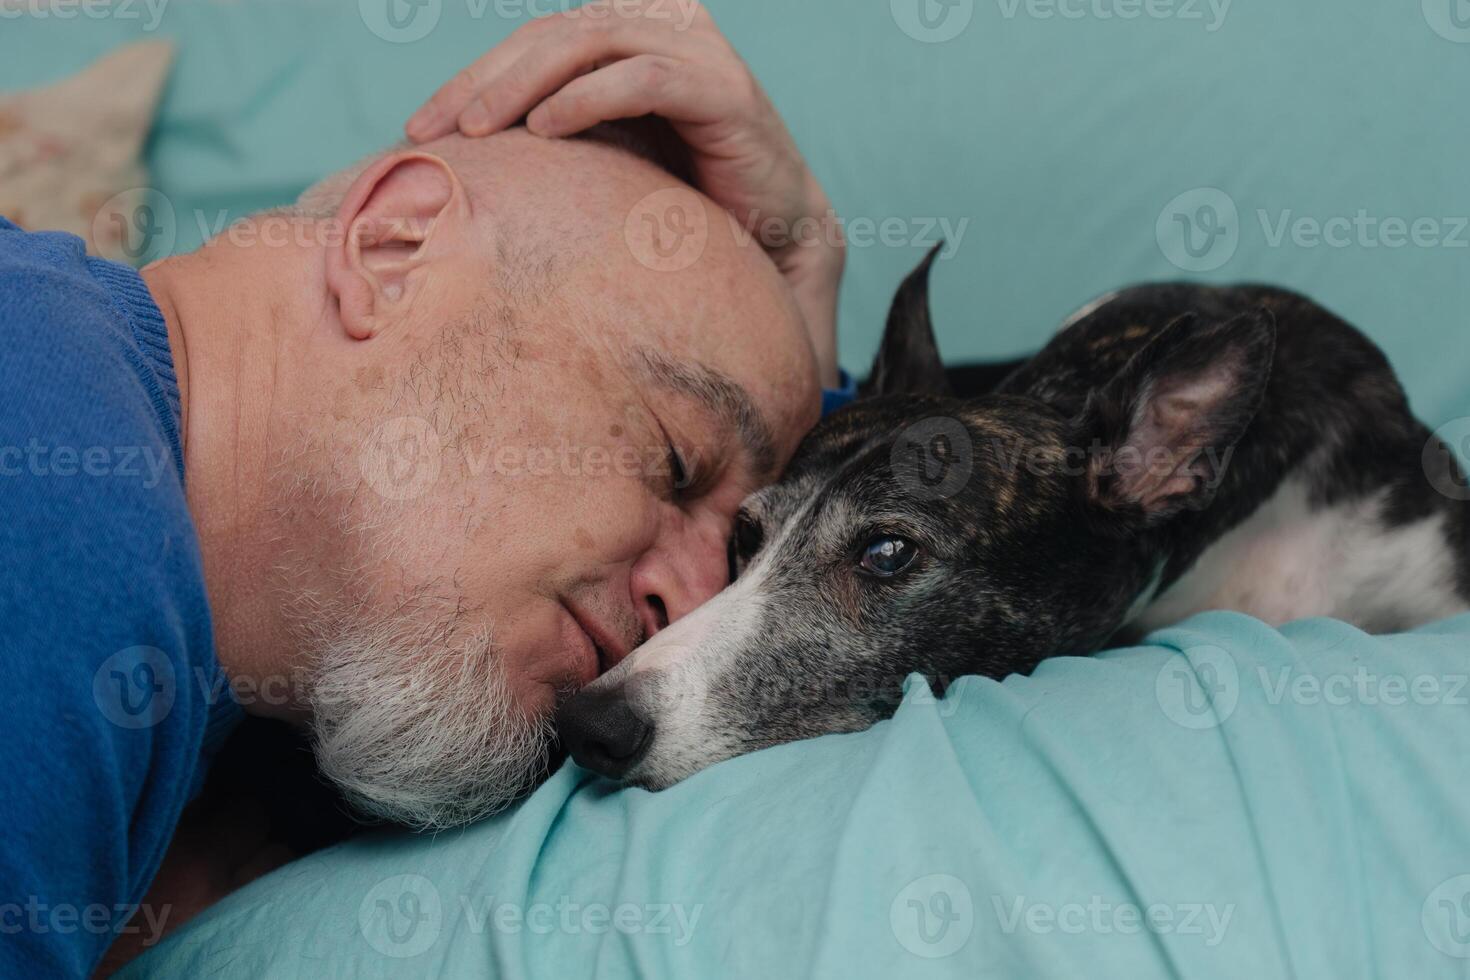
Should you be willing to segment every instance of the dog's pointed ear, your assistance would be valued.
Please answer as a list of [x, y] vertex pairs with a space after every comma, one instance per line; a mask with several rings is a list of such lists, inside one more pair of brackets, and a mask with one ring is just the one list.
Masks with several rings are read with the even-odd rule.
[[921, 263], [902, 283], [892, 304], [881, 344], [868, 378], [859, 390], [859, 397], [904, 394], [948, 395], [950, 390], [932, 327], [929, 302], [929, 274], [934, 261], [945, 243], [941, 242], [929, 252]]
[[1223, 480], [1235, 447], [1262, 406], [1274, 356], [1276, 337], [1275, 319], [1264, 309], [1219, 324], [1205, 324], [1192, 314], [1176, 319], [1148, 342], [1108, 384], [1092, 393], [1076, 429], [1087, 455], [1085, 491], [1092, 504], [1114, 514], [1142, 516], [1145, 526], [1158, 524], [1186, 509], [1202, 509], [1210, 503]]

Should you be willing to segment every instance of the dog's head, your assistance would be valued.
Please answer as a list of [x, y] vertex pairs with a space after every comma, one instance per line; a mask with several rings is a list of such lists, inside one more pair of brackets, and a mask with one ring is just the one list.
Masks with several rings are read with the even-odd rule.
[[1207, 505], [1218, 483], [1218, 453], [1236, 444], [1260, 402], [1274, 336], [1269, 321], [1257, 316], [1205, 327], [1183, 319], [1158, 333], [1071, 418], [1025, 393], [962, 400], [949, 396], [928, 313], [927, 280], [932, 254], [899, 290], [870, 379], [857, 403], [829, 417], [808, 435], [782, 480], [745, 501], [730, 545], [734, 582], [716, 598], [662, 631], [568, 703], [558, 717], [564, 743], [582, 766], [652, 788], [667, 786], [717, 761], [774, 744], [866, 727], [895, 709], [907, 674], [922, 673], [939, 693], [956, 676], [1028, 671], [1047, 655], [1095, 650], [1126, 621], [1157, 569], [1159, 535], [1178, 514]]

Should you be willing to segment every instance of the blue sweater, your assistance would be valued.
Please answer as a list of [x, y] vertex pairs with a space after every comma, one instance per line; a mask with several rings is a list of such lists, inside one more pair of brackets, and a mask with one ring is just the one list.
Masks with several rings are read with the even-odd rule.
[[200, 786], [209, 754], [240, 716], [216, 660], [199, 546], [185, 499], [179, 393], [163, 317], [136, 271], [86, 256], [80, 239], [60, 233], [28, 234], [0, 218], [0, 626], [0, 939], [0, 977], [85, 977], [129, 920], [159, 865], [183, 807]]

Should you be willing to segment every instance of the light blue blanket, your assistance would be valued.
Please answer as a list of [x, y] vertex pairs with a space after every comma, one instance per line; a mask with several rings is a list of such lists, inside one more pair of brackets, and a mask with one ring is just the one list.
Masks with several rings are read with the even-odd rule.
[[1239, 614], [1213, 613], [1154, 636], [1148, 648], [1047, 662], [1031, 678], [963, 681], [940, 702], [915, 683], [897, 716], [867, 732], [775, 748], [720, 765], [662, 794], [620, 789], [567, 767], [515, 812], [436, 839], [388, 836], [349, 843], [277, 871], [208, 912], [122, 974], [130, 978], [502, 977], [507, 978], [997, 978], [1409, 978], [1464, 977], [1470, 969], [1470, 790], [1464, 746], [1470, 745], [1470, 616], [1401, 637], [1372, 638], [1334, 621], [1305, 621], [1278, 632]]

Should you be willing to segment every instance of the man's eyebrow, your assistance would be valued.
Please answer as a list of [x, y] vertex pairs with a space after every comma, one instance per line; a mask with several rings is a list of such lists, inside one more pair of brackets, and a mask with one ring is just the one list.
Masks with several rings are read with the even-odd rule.
[[692, 398], [735, 431], [750, 455], [758, 472], [764, 475], [775, 469], [777, 457], [771, 427], [747, 390], [724, 373], [696, 362], [676, 361], [660, 351], [647, 347], [638, 347], [635, 352], [635, 362], [645, 376], [654, 383]]

